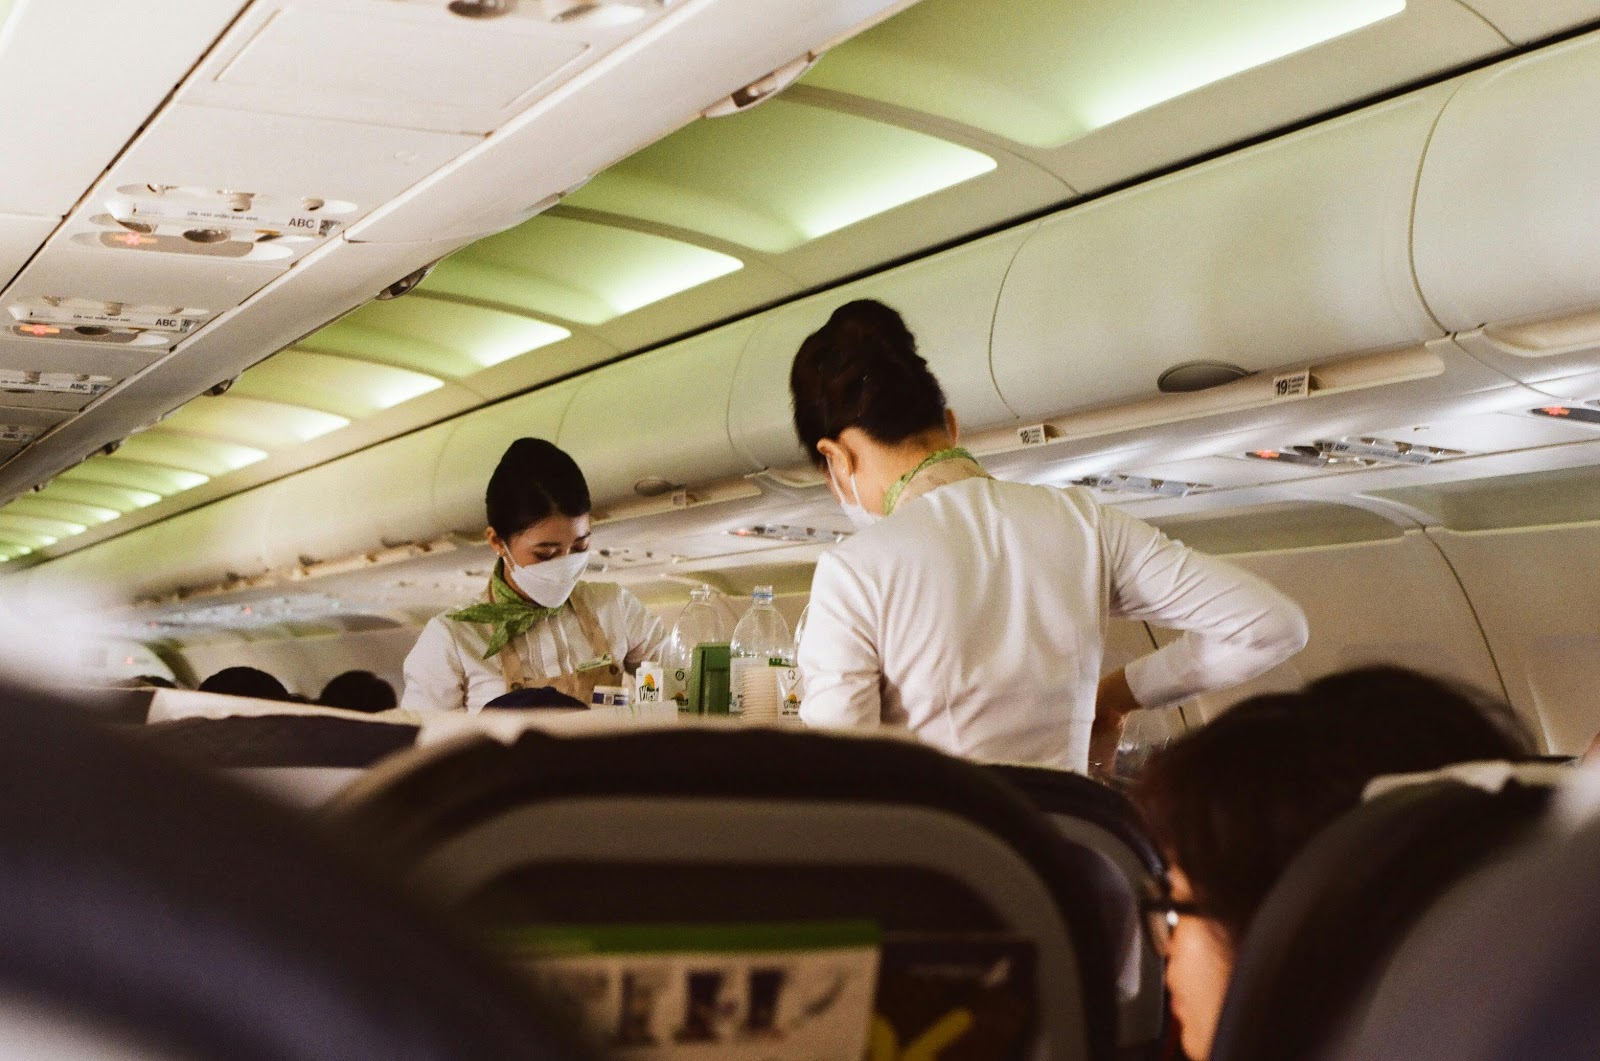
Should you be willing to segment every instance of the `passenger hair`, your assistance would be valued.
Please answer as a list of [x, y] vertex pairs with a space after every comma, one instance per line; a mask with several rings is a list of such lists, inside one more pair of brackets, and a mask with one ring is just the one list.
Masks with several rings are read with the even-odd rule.
[[198, 690], [202, 692], [287, 702], [293, 699], [286, 687], [274, 676], [260, 669], [246, 666], [235, 666], [226, 668], [211, 675], [199, 684]]
[[1290, 861], [1319, 831], [1359, 804], [1368, 781], [1383, 775], [1429, 771], [1457, 762], [1516, 759], [1531, 753], [1532, 743], [1507, 706], [1471, 688], [1450, 684], [1401, 668], [1382, 665], [1329, 675], [1296, 692], [1249, 698], [1152, 757], [1133, 792], [1159, 847], [1187, 875], [1198, 907], [1228, 930], [1236, 944]]
[[490, 478], [486, 492], [487, 521], [503, 542], [555, 513], [575, 519], [592, 511], [590, 493], [582, 471], [568, 454], [546, 439], [519, 438], [508, 447]]
[[823, 439], [836, 439], [848, 427], [858, 427], [877, 442], [891, 445], [944, 425], [946, 399], [942, 388], [917, 350], [915, 340], [897, 311], [876, 300], [856, 300], [838, 307], [822, 327], [804, 340], [792, 363], [790, 382], [795, 429], [810, 459], [819, 467], [824, 463], [816, 444]]
[[364, 670], [350, 670], [335, 676], [323, 688], [317, 702], [324, 706], [375, 713], [393, 709], [398, 703], [393, 685], [372, 672]]

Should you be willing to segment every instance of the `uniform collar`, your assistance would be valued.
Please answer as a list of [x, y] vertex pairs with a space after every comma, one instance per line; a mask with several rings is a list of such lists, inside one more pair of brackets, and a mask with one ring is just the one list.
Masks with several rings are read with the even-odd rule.
[[901, 501], [914, 499], [941, 486], [967, 479], [989, 477], [973, 455], [962, 447], [949, 447], [935, 452], [922, 461], [918, 466], [895, 482], [884, 496], [884, 512], [891, 515]]

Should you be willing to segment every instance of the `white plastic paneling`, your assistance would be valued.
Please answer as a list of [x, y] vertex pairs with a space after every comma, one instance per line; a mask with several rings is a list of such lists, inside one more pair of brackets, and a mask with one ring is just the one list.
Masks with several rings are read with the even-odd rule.
[[527, 208], [552, 195], [559, 194], [694, 118], [706, 107], [800, 56], [868, 22], [880, 13], [903, 4], [903, 0], [718, 0], [700, 3], [677, 3], [651, 32], [649, 46], [628, 51], [625, 63], [607, 60], [570, 89], [512, 121], [482, 147], [358, 229], [357, 239], [374, 242], [409, 242], [461, 234], [481, 235], [507, 228], [528, 217]]
[[1600, 674], [1600, 525], [1581, 524], [1558, 527], [1486, 532], [1458, 532], [1440, 529], [1428, 532], [1451, 561], [1473, 601], [1503, 673], [1511, 700], [1525, 718], [1536, 720], [1552, 754], [1580, 754], [1600, 729], [1600, 697], [1595, 696]]
[[1220, 488], [1229, 488], [1269, 484], [1305, 478], [1316, 473], [1316, 469], [1231, 456], [1216, 456], [1128, 468], [1117, 467], [1113, 470], [1139, 476], [1188, 482]]
[[0, 175], [0, 212], [65, 216], [243, 6], [243, 0], [168, 0], [141, 8], [132, 24], [124, 0], [20, 0], [12, 9], [0, 37]]
[[742, 321], [599, 370], [584, 378], [566, 415], [558, 442], [584, 469], [596, 507], [638, 498], [633, 485], [644, 477], [660, 478], [674, 485], [703, 484], [747, 471], [728, 435], [728, 411], [735, 369], [755, 326]]
[[[435, 524], [443, 531], [478, 534], [486, 527], [485, 492], [490, 477], [509, 444], [519, 437], [538, 437], [553, 440], [560, 436], [563, 419], [580, 384], [574, 381], [532, 392], [468, 414], [456, 421], [440, 456], [431, 484]], [[627, 439], [627, 425], [618, 429], [618, 439]]]
[[994, 330], [993, 365], [1001, 395], [1026, 420], [1155, 395], [1158, 374], [1176, 363], [1199, 359], [1221, 360], [1256, 370], [1422, 341], [1441, 335], [1416, 296], [1409, 269], [1408, 228], [1414, 183], [1427, 135], [1451, 88], [1438, 86], [1065, 212], [1046, 222], [1020, 252], [1003, 288]]
[[[44, 577], [117, 593], [128, 599], [170, 593], [179, 588], [212, 586], [234, 576], [251, 577], [267, 570], [264, 539], [270, 528], [270, 499], [260, 490], [235, 495], [215, 504], [196, 509], [53, 560], [42, 572]], [[304, 512], [295, 518], [302, 524], [313, 521]]]
[[44, 218], [8, 215], [0, 215], [0, 289], [3, 289], [47, 238], [59, 222], [59, 218], [49, 217]]
[[1485, 18], [1509, 38], [1519, 43], [1525, 43], [1577, 26], [1600, 19], [1600, 3], [1595, 0], [1463, 0], [1467, 5]]
[[[354, 210], [337, 215], [346, 227], [480, 141], [480, 137], [361, 125], [316, 118], [242, 112], [206, 107], [172, 105], [165, 109], [95, 190], [95, 197], [74, 219], [73, 232], [102, 232], [107, 227], [90, 223], [121, 188], [155, 184], [247, 192], [297, 201], [306, 197], [356, 205]], [[282, 244], [291, 254], [276, 260], [281, 267], [293, 256], [319, 245], [316, 241]], [[145, 251], [140, 258], [159, 257]]]
[[281, 263], [271, 264], [204, 259], [168, 254], [132, 257], [117, 250], [87, 247], [56, 239], [16, 279], [0, 301], [7, 305], [50, 297], [83, 298], [140, 305], [195, 308], [214, 315], [233, 307], [282, 274]]
[[41, 372], [104, 375], [119, 380], [140, 370], [167, 353], [159, 348], [76, 343], [51, 340], [34, 340], [0, 334], [0, 368]]
[[[1307, 649], [1290, 661], [1245, 686], [1196, 698], [1203, 716], [1208, 719], [1249, 695], [1289, 689], [1336, 671], [1370, 664], [1396, 664], [1465, 682], [1501, 696], [1500, 680], [1470, 605], [1444, 558], [1421, 531], [1412, 531], [1401, 538], [1360, 544], [1229, 556], [1228, 560], [1264, 578], [1298, 602], [1307, 614], [1311, 634]], [[1165, 644], [1172, 635], [1158, 631], [1158, 638]]]
[[1600, 167], [1600, 35], [1588, 35], [1475, 75], [1448, 104], [1429, 147], [1418, 188], [1415, 227], [1416, 276], [1428, 305], [1448, 329], [1465, 331], [1486, 323], [1559, 315], [1600, 306], [1600, 197], [1595, 194], [1593, 175]]
[[[1506, 38], [1456, 0], [1407, 0], [1402, 12], [1360, 29], [1211, 83], [1097, 129], [1048, 154], [1043, 162], [1081, 192], [1103, 189], [1210, 152], [1462, 66], [1507, 48]], [[1147, 23], [1149, 7], [1126, 8], [1125, 18]], [[1545, 6], [1546, 0], [1504, 0], [1509, 5]], [[1148, 75], [1159, 84], [1163, 72], [1151, 70]], [[1345, 6], [1331, 0], [1326, 6]]]
[[417, 486], [431, 481], [452, 426], [445, 424], [403, 436], [256, 489], [267, 499], [268, 518], [264, 530], [265, 558], [270, 568], [288, 568], [304, 561], [329, 561], [408, 542], [425, 542], [440, 536], [446, 529], [436, 525], [427, 494]]
[[1016, 419], [995, 388], [986, 357], [1001, 282], [1018, 250], [1035, 228], [1023, 226], [786, 306], [767, 314], [740, 362], [734, 380], [729, 422], [734, 443], [754, 469], [794, 465], [808, 461], [794, 433], [788, 381], [793, 358], [806, 337], [824, 324], [835, 309], [851, 300], [869, 298], [883, 301], [901, 313], [966, 432], [1012, 423]]
[[1508, 413], [1492, 413], [1379, 430], [1369, 433], [1377, 437], [1463, 451], [1469, 453], [1495, 453], [1577, 442], [1593, 441], [1600, 436], [1600, 429], [1548, 419]]
[[0, 394], [0, 424], [23, 426], [42, 431], [56, 425], [70, 415], [66, 411], [18, 406], [10, 403], [11, 395]]
[[650, 23], [644, 15], [625, 27], [588, 28], [583, 23], [551, 24], [537, 17], [476, 21], [449, 14], [445, 3], [402, 4], [389, 0], [338, 0], [320, 3], [258, 3], [198, 71], [180, 97], [185, 102], [247, 110], [320, 116], [367, 124], [486, 134], [604, 50]]

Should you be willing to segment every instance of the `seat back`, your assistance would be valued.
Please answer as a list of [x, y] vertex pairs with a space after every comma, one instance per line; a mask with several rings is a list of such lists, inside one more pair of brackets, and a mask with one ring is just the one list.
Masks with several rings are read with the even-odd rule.
[[68, 705], [0, 686], [0, 972], [0, 1038], [7, 1056], [35, 1056], [24, 1044], [96, 1051], [91, 1056], [183, 1057], [195, 1061], [311, 1061], [334, 1057], [355, 1061], [548, 1061], [585, 1056], [565, 1035], [554, 1032], [529, 992], [463, 945], [441, 922], [332, 846], [290, 813], [153, 752], [127, 734], [91, 724]]
[[1105, 931], [1095, 911], [1093, 856], [1063, 839], [1024, 799], [981, 769], [914, 744], [797, 732], [691, 730], [560, 738], [529, 732], [510, 745], [474, 738], [390, 761], [339, 799], [334, 815], [348, 834], [399, 866], [410, 879], [482, 925], [500, 929], [543, 924], [694, 924], [868, 921], [892, 938], [1001, 936], [1029, 941], [1034, 955], [1038, 1028], [1023, 1056], [1067, 1060], [1111, 1057], [1114, 1047], [1115, 1001]]
[[1323, 1056], [1358, 1012], [1367, 991], [1406, 932], [1443, 891], [1533, 830], [1549, 799], [1549, 788], [1511, 782], [1495, 793], [1453, 780], [1433, 780], [1394, 789], [1359, 806], [1323, 831], [1296, 857], [1266, 900], [1243, 939], [1212, 1047], [1212, 1061], [1270, 1061]]
[[1102, 922], [1108, 931], [1118, 995], [1118, 1042], [1124, 1056], [1153, 1056], [1163, 1046], [1166, 1030], [1167, 1004], [1163, 964], [1143, 924], [1139, 909], [1140, 900], [1160, 893], [1165, 866], [1131, 802], [1119, 792], [1075, 773], [1034, 767], [996, 764], [989, 769], [1027, 797], [1068, 841], [1093, 855], [1097, 871], [1093, 883]]
[[1522, 1061], [1577, 1061], [1600, 1055], [1600, 1008], [1594, 1000], [1600, 973], [1600, 829], [1598, 822], [1570, 837], [1551, 830], [1469, 878], [1439, 900], [1401, 946], [1379, 984], [1361, 1022], [1334, 1056], [1340, 1061]]

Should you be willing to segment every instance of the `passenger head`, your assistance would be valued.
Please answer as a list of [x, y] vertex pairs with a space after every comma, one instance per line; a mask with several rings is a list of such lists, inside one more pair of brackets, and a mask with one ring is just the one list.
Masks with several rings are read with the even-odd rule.
[[238, 666], [226, 668], [211, 675], [200, 684], [198, 691], [259, 699], [289, 702], [292, 696], [283, 684], [269, 673], [252, 667]]
[[1322, 829], [1358, 804], [1368, 782], [1381, 775], [1432, 770], [1454, 762], [1515, 758], [1529, 753], [1530, 742], [1506, 707], [1477, 694], [1399, 668], [1375, 667], [1328, 676], [1295, 693], [1259, 696], [1245, 701], [1154, 756], [1135, 787], [1135, 797], [1171, 867], [1172, 897], [1180, 910], [1171, 934], [1167, 977], [1187, 1054], [1198, 1061], [1208, 1056], [1238, 946], [1267, 895], [1295, 855]]
[[506, 450], [489, 481], [486, 493], [489, 543], [498, 554], [523, 567], [586, 550], [589, 542], [591, 501], [587, 483], [579, 467], [568, 454], [544, 439], [520, 438]]
[[844, 500], [856, 500], [849, 494], [852, 477], [862, 504], [871, 511], [882, 512], [882, 495], [899, 475], [906, 453], [927, 452], [953, 444], [958, 430], [940, 385], [917, 350], [916, 341], [897, 312], [879, 301], [859, 300], [840, 306], [823, 326], [803, 342], [793, 362], [790, 379], [795, 428], [806, 453], [818, 468], [828, 467], [836, 492], [845, 491]]
[[317, 702], [324, 706], [374, 713], [396, 708], [397, 698], [394, 689], [388, 682], [369, 671], [361, 670], [351, 670], [337, 675], [324, 686]]

